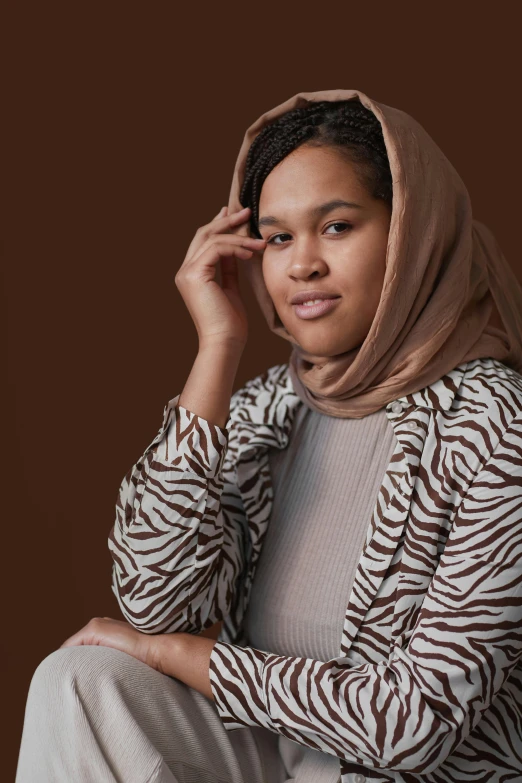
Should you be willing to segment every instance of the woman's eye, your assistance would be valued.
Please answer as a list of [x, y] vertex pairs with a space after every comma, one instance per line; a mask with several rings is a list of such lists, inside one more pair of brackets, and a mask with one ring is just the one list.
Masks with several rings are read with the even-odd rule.
[[350, 224], [349, 224], [345, 222], [337, 221], [326, 228], [331, 228], [335, 226], [342, 226], [344, 231], [344, 227], [350, 227]]
[[[347, 228], [351, 227], [351, 224], [343, 221], [337, 221], [329, 225], [326, 229], [332, 228], [335, 226], [340, 226], [342, 231], [336, 232], [338, 231], [333, 232], [336, 234], [340, 233]], [[284, 237], [289, 237], [289, 234], [278, 234], [271, 237], [268, 241], [267, 239], [267, 244], [271, 244], [280, 245], [285, 243], [283, 242], [277, 242], [274, 240]]]
[[280, 237], [285, 236], [289, 236], [289, 234], [278, 234], [276, 235], [275, 235], [268, 240], [267, 239], [267, 244], [282, 244], [280, 243], [276, 243], [274, 240]]

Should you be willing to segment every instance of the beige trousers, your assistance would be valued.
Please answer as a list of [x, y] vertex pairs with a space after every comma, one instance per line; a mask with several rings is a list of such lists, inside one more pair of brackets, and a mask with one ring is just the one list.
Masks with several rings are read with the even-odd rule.
[[226, 731], [213, 701], [176, 679], [163, 674], [124, 652], [104, 646], [77, 646], [57, 649], [46, 657], [36, 668], [29, 688], [15, 783], [281, 783], [310, 780], [337, 783], [336, 763], [323, 770], [325, 756], [286, 739], [280, 749], [279, 735], [259, 726]]

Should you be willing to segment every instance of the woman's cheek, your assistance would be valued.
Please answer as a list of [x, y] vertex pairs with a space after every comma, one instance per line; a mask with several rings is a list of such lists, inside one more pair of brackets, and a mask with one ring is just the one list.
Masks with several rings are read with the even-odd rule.
[[269, 294], [275, 305], [281, 300], [281, 292], [283, 285], [283, 281], [279, 277], [273, 265], [270, 261], [270, 259], [266, 259], [266, 251], [262, 263], [262, 272], [265, 284]]

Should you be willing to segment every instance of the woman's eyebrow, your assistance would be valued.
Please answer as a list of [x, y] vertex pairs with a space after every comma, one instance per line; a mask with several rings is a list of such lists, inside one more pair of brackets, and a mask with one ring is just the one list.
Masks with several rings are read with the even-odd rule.
[[[332, 210], [341, 207], [354, 208], [363, 209], [362, 205], [340, 199], [335, 199], [313, 207], [309, 211], [310, 217], [319, 217], [323, 216]], [[258, 227], [264, 226], [275, 225], [280, 222], [275, 216], [264, 216], [258, 222]]]

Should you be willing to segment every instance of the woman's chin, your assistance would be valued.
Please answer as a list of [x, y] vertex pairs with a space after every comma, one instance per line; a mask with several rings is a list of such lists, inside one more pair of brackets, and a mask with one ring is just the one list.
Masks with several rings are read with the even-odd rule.
[[299, 347], [302, 352], [310, 356], [313, 356], [329, 358], [338, 354], [340, 352], [335, 348], [330, 345], [326, 346], [324, 344], [305, 342], [307, 341], [298, 341]]
[[339, 343], [335, 344], [331, 343], [326, 344], [312, 341], [300, 340], [296, 337], [298, 348], [306, 355], [316, 357], [332, 358], [349, 352], [358, 350], [364, 341], [359, 339], [348, 342]]
[[280, 318], [282, 324], [295, 342], [297, 349], [311, 356], [324, 357], [330, 358], [359, 348], [365, 339], [355, 335], [349, 340], [345, 334], [342, 340], [336, 340], [333, 336], [330, 340], [328, 334], [323, 335], [323, 339], [319, 339], [319, 334], [311, 335], [305, 334], [303, 329], [296, 329], [294, 324], [286, 323]]

